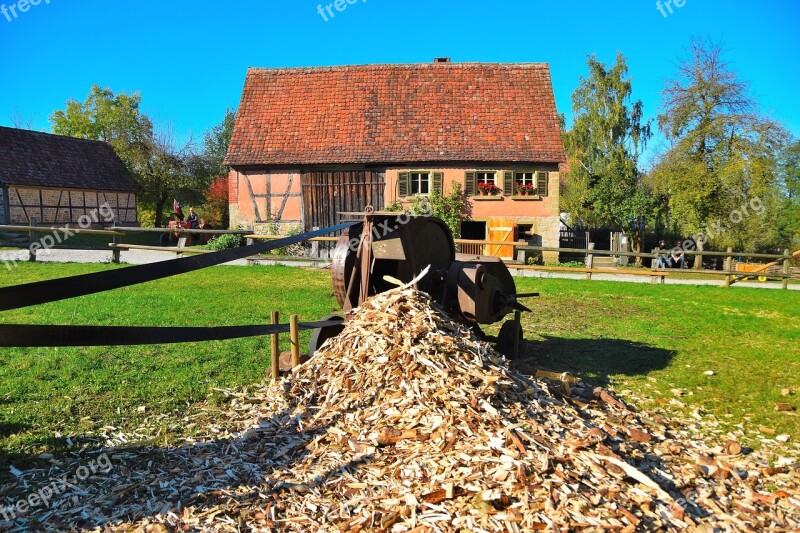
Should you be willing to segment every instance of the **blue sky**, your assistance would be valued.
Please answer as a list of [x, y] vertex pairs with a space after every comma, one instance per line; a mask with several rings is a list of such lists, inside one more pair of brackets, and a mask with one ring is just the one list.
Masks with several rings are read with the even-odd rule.
[[[20, 13], [17, 0], [0, 0], [10, 15], [0, 17], [0, 125], [12, 125], [15, 115], [39, 130], [49, 130], [48, 116], [71, 98], [84, 99], [93, 84], [142, 95], [144, 111], [162, 128], [171, 128], [178, 139], [200, 138], [205, 130], [220, 121], [226, 108], [236, 108], [247, 68], [382, 63], [430, 62], [436, 56], [449, 56], [455, 61], [513, 62], [549, 62], [559, 111], [570, 116], [571, 94], [586, 69], [586, 57], [589, 53], [610, 64], [619, 50], [628, 58], [635, 98], [644, 100], [646, 117], [654, 118], [659, 111], [662, 81], [674, 73], [677, 60], [693, 36], [709, 37], [724, 43], [730, 63], [750, 85], [765, 111], [800, 137], [800, 106], [797, 101], [800, 84], [800, 37], [800, 3], [795, 0], [750, 1], [684, 0], [684, 6], [659, 11], [654, 0], [629, 1], [509, 0], [486, 1], [358, 0], [326, 22], [317, 10], [318, 1], [296, 0], [182, 1], [124, 0], [106, 1], [44, 0]], [[7, 9], [15, 5], [16, 19]]]

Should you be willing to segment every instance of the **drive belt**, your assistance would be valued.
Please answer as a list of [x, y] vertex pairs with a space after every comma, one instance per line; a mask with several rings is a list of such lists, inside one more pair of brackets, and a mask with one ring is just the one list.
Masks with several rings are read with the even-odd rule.
[[193, 271], [285, 247], [315, 237], [344, 230], [358, 222], [347, 222], [335, 226], [243, 247], [190, 257], [180, 258], [151, 264], [132, 266], [124, 268], [0, 288], [0, 311], [4, 311], [77, 297], [143, 283]]
[[[259, 336], [290, 332], [290, 324], [205, 327], [137, 327], [115, 326], [40, 325], [21, 325], [9, 324], [0, 326], [0, 347], [57, 347], [165, 344], [219, 340]], [[341, 327], [342, 321], [332, 320], [318, 322], [302, 323], [298, 326], [300, 330], [306, 330], [336, 325]]]

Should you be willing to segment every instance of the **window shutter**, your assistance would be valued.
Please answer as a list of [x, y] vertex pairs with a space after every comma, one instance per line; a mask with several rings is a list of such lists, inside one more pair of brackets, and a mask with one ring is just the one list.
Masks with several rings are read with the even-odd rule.
[[476, 179], [476, 172], [465, 172], [465, 185], [464, 189], [467, 196], [473, 196], [477, 194]]
[[540, 196], [548, 196], [548, 172], [539, 172], [537, 175], [537, 191]]
[[404, 197], [408, 196], [409, 178], [409, 172], [400, 172], [398, 175], [398, 197]]
[[510, 171], [504, 171], [504, 178], [503, 191], [506, 196], [513, 196], [515, 189], [514, 176], [514, 172]]
[[433, 172], [432, 175], [432, 190], [441, 195], [443, 195], [443, 173], [439, 172]]

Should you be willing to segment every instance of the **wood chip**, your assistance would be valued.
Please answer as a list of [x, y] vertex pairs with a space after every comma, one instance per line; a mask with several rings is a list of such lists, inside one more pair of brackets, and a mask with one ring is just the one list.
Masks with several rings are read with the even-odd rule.
[[755, 451], [743, 456], [736, 435], [723, 435], [710, 416], [668, 420], [658, 412], [635, 412], [609, 391], [574, 380], [568, 397], [554, 380], [532, 378], [512, 368], [500, 354], [434, 307], [428, 296], [404, 286], [372, 298], [351, 314], [343, 332], [279, 383], [224, 393], [231, 402], [221, 406], [204, 405], [172, 426], [196, 429], [183, 446], [158, 446], [164, 420], [154, 417], [151, 425], [126, 434], [113, 428], [104, 429], [109, 446], [62, 455], [49, 470], [20, 471], [16, 487], [1, 494], [0, 504], [6, 507], [27, 496], [27, 487], [37, 487], [86, 463], [94, 453], [108, 453], [113, 465], [111, 472], [94, 475], [46, 506], [0, 523], [1, 530], [190, 531], [388, 531], [392, 532], [582, 530], [798, 530], [800, 521], [798, 461], [772, 439], [763, 439], [788, 457]]

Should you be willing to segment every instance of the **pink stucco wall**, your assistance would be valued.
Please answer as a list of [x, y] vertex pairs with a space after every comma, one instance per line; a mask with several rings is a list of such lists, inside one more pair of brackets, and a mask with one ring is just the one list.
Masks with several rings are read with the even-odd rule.
[[301, 173], [297, 171], [230, 171], [229, 178], [230, 220], [232, 227], [240, 225], [257, 227], [271, 223], [270, 217], [277, 217], [281, 226], [299, 226], [302, 222], [302, 194]]
[[[263, 232], [270, 226], [269, 215], [275, 216], [280, 214], [280, 230], [301, 226], [303, 218], [302, 175], [301, 170], [259, 171], [241, 171], [231, 170], [229, 178], [230, 217], [232, 227], [243, 225]], [[559, 238], [559, 172], [548, 170], [548, 195], [544, 197], [513, 196], [475, 196], [470, 198], [471, 219], [475, 221], [493, 221], [505, 226], [530, 225], [531, 233], [540, 237], [542, 245], [557, 247]], [[385, 173], [385, 204], [389, 205], [399, 201], [407, 206], [412, 198], [400, 198], [398, 194], [398, 176], [399, 172], [430, 171], [442, 172], [444, 193], [448, 194], [456, 183], [464, 186], [466, 172], [477, 169], [464, 167], [440, 168], [421, 167], [417, 168], [388, 168]], [[496, 171], [498, 178], [498, 185], [502, 187], [503, 170], [539, 172], [547, 169], [533, 166], [513, 169], [502, 169], [481, 168], [482, 171]], [[268, 183], [271, 196], [267, 198]]]

